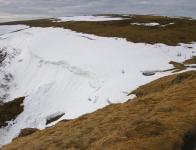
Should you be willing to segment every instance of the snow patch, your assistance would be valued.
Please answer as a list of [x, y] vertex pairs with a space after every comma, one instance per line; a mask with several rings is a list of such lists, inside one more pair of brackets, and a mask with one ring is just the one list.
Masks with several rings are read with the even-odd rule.
[[62, 17], [56, 18], [59, 20], [57, 21], [53, 21], [55, 22], [59, 22], [74, 21], [106, 21], [119, 20], [123, 20], [123, 18], [119, 17], [102, 16], [69, 16], [67, 17]]
[[30, 28], [28, 26], [24, 25], [0, 25], [0, 35], [6, 34], [12, 32], [18, 31], [21, 30], [28, 28]]
[[156, 22], [153, 22], [149, 23], [131, 23], [131, 25], [143, 26], [147, 26], [151, 27], [155, 26], [159, 26], [160, 24]]
[[176, 24], [173, 22], [163, 25], [159, 26], [161, 27], [165, 27]]
[[[11, 82], [4, 82], [9, 89], [6, 101], [17, 97], [26, 96], [24, 103], [24, 110], [14, 121], [10, 122], [9, 126], [4, 128], [0, 129], [0, 146], [9, 143], [14, 137], [18, 135], [21, 129], [26, 128], [35, 128], [44, 129], [46, 126], [46, 117], [57, 112], [63, 112], [66, 114], [57, 121], [65, 119], [74, 119], [84, 114], [89, 113], [112, 103], [123, 103], [135, 95], [129, 96], [128, 93], [140, 86], [163, 76], [171, 74], [168, 72], [158, 72], [152, 76], [143, 76], [141, 71], [146, 70], [164, 70], [173, 67], [167, 62], [174, 61], [181, 62], [192, 57], [195, 53], [196, 43], [188, 44], [181, 44], [178, 46], [169, 46], [162, 44], [157, 44], [153, 45], [141, 43], [135, 43], [127, 42], [126, 39], [101, 37], [87, 34], [79, 33], [64, 29], [51, 27], [49, 28], [31, 28], [17, 32], [0, 36], [0, 48], [4, 48], [8, 56], [4, 62], [4, 65], [0, 67], [4, 71], [0, 73], [1, 80], [5, 74], [9, 74], [13, 77]], [[191, 46], [193, 49], [187, 48]], [[1, 96], [4, 94], [0, 92]]]

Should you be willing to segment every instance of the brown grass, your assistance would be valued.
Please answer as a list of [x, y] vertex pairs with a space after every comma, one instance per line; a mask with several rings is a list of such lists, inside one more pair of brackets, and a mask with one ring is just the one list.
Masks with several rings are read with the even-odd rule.
[[196, 56], [193, 56], [192, 58], [184, 61], [183, 63], [186, 64], [196, 64]]
[[84, 150], [142, 150], [190, 150], [194, 148], [196, 133], [196, 79], [196, 72], [194, 71], [184, 73], [170, 76], [159, 79], [141, 87], [133, 92], [139, 97], [122, 104], [113, 104], [90, 114], [85, 115], [77, 119], [59, 123], [53, 127], [46, 129], [42, 131], [38, 131], [29, 136], [16, 139], [10, 144], [2, 148], [2, 150], [60, 150], [62, 149], [75, 150], [79, 149]]
[[21, 129], [20, 134], [19, 133], [18, 137], [24, 137], [32, 134], [38, 131], [39, 131], [39, 129], [33, 128], [24, 128], [26, 129]]
[[175, 67], [173, 69], [169, 69], [174, 71], [172, 72], [178, 72], [186, 69], [187, 68], [183, 63], [173, 62], [175, 61], [170, 61], [169, 64], [171, 64]]
[[193, 58], [188, 59], [181, 63], [173, 61], [171, 61], [168, 63], [173, 65], [173, 68], [165, 70], [163, 70], [163, 72], [172, 71], [173, 71], [173, 73], [182, 71], [190, 67], [185, 65], [196, 65], [196, 56], [191, 57]]
[[[13, 22], [7, 23], [2, 24], [25, 24], [34, 27], [60, 27], [73, 30], [78, 32], [82, 32], [101, 36], [112, 37], [118, 37], [125, 38], [129, 41], [140, 43], [140, 42], [145, 43], [152, 43], [150, 44], [159, 43], [163, 43], [169, 45], [176, 45], [179, 43], [188, 43], [196, 41], [196, 20], [191, 20], [187, 18], [174, 18], [158, 16], [150, 16], [138, 15], [134, 15], [133, 17], [128, 19], [122, 20], [113, 21], [97, 22], [72, 22], [74, 21], [66, 22], [52, 22], [51, 20], [45, 19], [40, 20], [22, 21]], [[135, 22], [144, 23], [153, 22], [157, 22], [163, 25], [174, 22], [175, 24], [164, 27], [151, 27], [131, 25], [130, 23], [134, 23]], [[119, 16], [118, 14], [113, 16]]]

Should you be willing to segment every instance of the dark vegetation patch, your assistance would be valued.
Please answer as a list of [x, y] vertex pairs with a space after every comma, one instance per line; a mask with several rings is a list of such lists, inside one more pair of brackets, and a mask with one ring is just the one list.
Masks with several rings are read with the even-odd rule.
[[[178, 43], [188, 43], [196, 41], [196, 20], [191, 19], [187, 18], [174, 18], [157, 16], [132, 15], [134, 16], [128, 17], [123, 20], [108, 21], [96, 22], [75, 21], [61, 22], [54, 22], [54, 19], [44, 19], [38, 20], [22, 21], [18, 21], [5, 23], [1, 23], [0, 25], [6, 24], [7, 25], [20, 24], [24, 24], [33, 27], [59, 27], [85, 33], [93, 34], [101, 36], [112, 37], [118, 37], [125, 38], [129, 41], [140, 43], [140, 42], [153, 44], [156, 43], [163, 43], [169, 45], [178, 45]], [[152, 26], [154, 27], [133, 25], [130, 23], [147, 23], [156, 22], [160, 24], [160, 26]], [[124, 17], [117, 15], [113, 15], [113, 17]], [[168, 25], [170, 23], [174, 23], [175, 24]], [[162, 26], [166, 25], [165, 27]]]
[[189, 131], [186, 133], [185, 134], [183, 138], [183, 142], [184, 142], [182, 146], [182, 150], [195, 150], [196, 148], [196, 130], [192, 130], [194, 131]]
[[64, 119], [60, 121], [63, 122], [65, 122], [63, 123], [71, 121], [73, 119]]
[[39, 131], [39, 129], [33, 128], [24, 128], [26, 129], [21, 129], [19, 136], [16, 138], [23, 137], [24, 137], [32, 134], [38, 131]]
[[12, 101], [6, 103], [0, 104], [0, 128], [3, 127], [7, 126], [8, 125], [7, 121], [10, 121], [14, 119], [22, 112], [23, 112], [24, 106], [22, 105], [23, 103], [24, 97], [21, 97], [17, 98]]
[[0, 66], [1, 64], [5, 59], [7, 55], [7, 52], [4, 52], [6, 51], [2, 48], [0, 48]]

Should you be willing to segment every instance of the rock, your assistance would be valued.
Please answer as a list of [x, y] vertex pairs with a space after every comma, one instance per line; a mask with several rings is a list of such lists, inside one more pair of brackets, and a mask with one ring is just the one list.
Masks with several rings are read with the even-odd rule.
[[46, 118], [46, 125], [47, 125], [61, 118], [65, 113], [63, 112], [58, 112], [56, 113], [51, 115]]
[[150, 76], [155, 75], [156, 72], [154, 71], [145, 71], [141, 73], [146, 76]]
[[21, 98], [17, 98], [12, 101], [5, 103], [0, 104], [0, 128], [3, 127], [7, 126], [8, 125], [8, 121], [10, 121], [14, 119], [22, 112], [23, 112], [24, 106], [22, 105], [25, 97], [19, 97]]

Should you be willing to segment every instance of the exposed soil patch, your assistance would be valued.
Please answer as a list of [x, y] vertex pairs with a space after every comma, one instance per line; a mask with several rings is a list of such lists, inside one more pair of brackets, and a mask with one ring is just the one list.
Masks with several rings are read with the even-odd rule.
[[[179, 43], [188, 43], [196, 41], [196, 20], [191, 19], [187, 18], [174, 18], [158, 16], [153, 16], [135, 15], [128, 18], [127, 16], [125, 20], [106, 21], [98, 22], [94, 21], [94, 22], [79, 21], [75, 22], [74, 21], [62, 22], [54, 22], [54, 19], [30, 20], [32, 21], [20, 21], [5, 23], [0, 23], [5, 25], [22, 24], [27, 25], [31, 27], [61, 27], [66, 29], [70, 29], [75, 31], [109, 37], [118, 37], [125, 38], [129, 41], [140, 43], [140, 42], [153, 44], [156, 43], [163, 43], [169, 45], [176, 45]], [[138, 26], [131, 24], [136, 22], [139, 23], [150, 23], [155, 22], [161, 24], [158, 26]], [[115, 17], [124, 17], [117, 15], [112, 15]]]
[[23, 112], [24, 106], [22, 105], [23, 103], [24, 97], [19, 97], [21, 98], [16, 98], [16, 99], [7, 103], [1, 104], [0, 105], [0, 128], [3, 127], [7, 126], [8, 125], [7, 121], [10, 121], [14, 119], [22, 112]]

